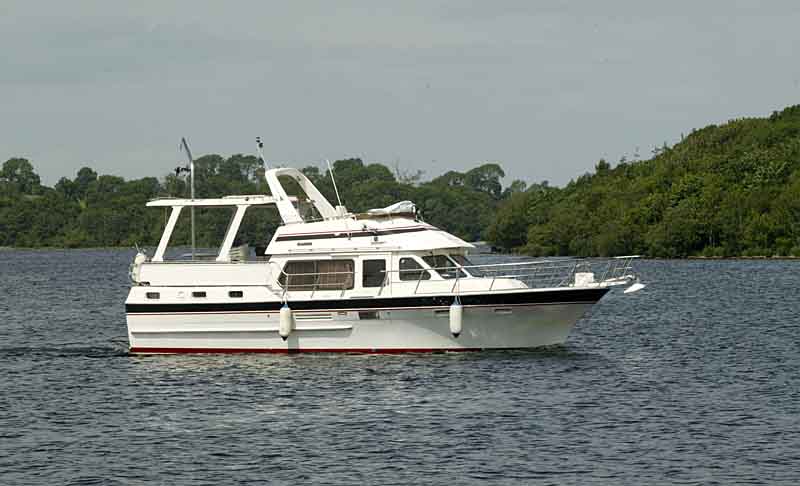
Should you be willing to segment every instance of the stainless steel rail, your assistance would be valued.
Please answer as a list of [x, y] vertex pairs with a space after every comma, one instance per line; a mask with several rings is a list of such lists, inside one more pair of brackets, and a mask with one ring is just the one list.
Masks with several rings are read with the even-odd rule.
[[[460, 283], [467, 280], [477, 280], [490, 281], [487, 291], [509, 290], [509, 288], [495, 289], [496, 282], [502, 279], [512, 279], [523, 283], [526, 287], [531, 289], [572, 287], [576, 285], [576, 274], [593, 274], [583, 285], [591, 287], [608, 287], [632, 282], [636, 277], [633, 271], [633, 260], [639, 258], [638, 255], [601, 259], [587, 259], [569, 258], [493, 264], [467, 265], [457, 265], [413, 269], [383, 270], [384, 278], [379, 288], [378, 295], [388, 286], [410, 282], [415, 283], [414, 294], [427, 293], [419, 291], [424, 281], [436, 282], [452, 280], [451, 293], [458, 293], [461, 289]], [[339, 290], [343, 296], [345, 291], [354, 287], [356, 273], [355, 268], [351, 271], [296, 273], [286, 273], [283, 268], [278, 268], [279, 272], [278, 285], [282, 288], [284, 299], [288, 291], [312, 291], [311, 298], [316, 291]], [[396, 273], [400, 276], [399, 282], [389, 277]], [[417, 278], [403, 278], [403, 275], [412, 276]], [[441, 293], [440, 287], [433, 293]], [[277, 266], [277, 262], [269, 262]]]

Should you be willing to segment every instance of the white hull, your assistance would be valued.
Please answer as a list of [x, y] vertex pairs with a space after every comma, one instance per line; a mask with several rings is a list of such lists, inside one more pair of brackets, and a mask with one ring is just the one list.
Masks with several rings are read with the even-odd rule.
[[303, 352], [386, 352], [466, 351], [485, 349], [530, 348], [564, 343], [576, 323], [593, 304], [586, 302], [506, 306], [464, 306], [462, 333], [456, 338], [450, 332], [447, 308], [396, 309], [384, 310], [368, 314], [356, 311], [296, 311], [294, 329], [285, 341], [279, 335], [279, 313], [275, 311], [152, 313], [129, 314], [127, 318], [131, 353], [266, 352], [280, 353]]

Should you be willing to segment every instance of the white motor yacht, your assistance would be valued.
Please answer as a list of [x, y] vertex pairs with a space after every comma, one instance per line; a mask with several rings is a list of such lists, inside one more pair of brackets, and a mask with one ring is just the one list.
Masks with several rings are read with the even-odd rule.
[[[630, 269], [633, 257], [621, 257], [600, 262], [564, 259], [477, 265], [468, 260], [472, 245], [421, 220], [413, 204], [405, 201], [386, 208], [354, 215], [341, 205], [333, 207], [303, 173], [289, 167], [264, 172], [272, 194], [211, 199], [159, 199], [146, 205], [171, 209], [160, 243], [151, 258], [140, 251], [130, 268], [133, 284], [125, 304], [131, 353], [276, 353], [315, 352], [389, 353], [528, 348], [564, 343], [576, 322], [614, 286], [633, 283], [626, 293], [643, 287]], [[179, 215], [187, 208], [229, 207], [233, 215], [219, 251], [209, 259], [171, 260], [164, 258]], [[275, 204], [283, 222], [277, 229], [265, 251], [234, 245], [244, 216], [250, 208]], [[319, 218], [305, 220], [298, 208], [298, 197], [288, 195], [279, 177], [297, 182]]]

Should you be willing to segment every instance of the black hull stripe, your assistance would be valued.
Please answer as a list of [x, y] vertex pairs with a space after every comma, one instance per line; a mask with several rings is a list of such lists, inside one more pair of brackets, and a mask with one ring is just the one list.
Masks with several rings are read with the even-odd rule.
[[340, 232], [334, 233], [310, 234], [288, 235], [276, 237], [276, 242], [289, 241], [327, 239], [342, 238], [363, 237], [382, 236], [387, 235], [418, 232], [432, 230], [436, 228], [420, 227], [415, 228], [390, 230], [364, 231]]
[[[607, 293], [607, 287], [597, 289], [568, 289], [540, 292], [491, 293], [487, 294], [459, 296], [463, 306], [491, 306], [557, 304], [578, 304], [595, 303]], [[376, 310], [406, 308], [447, 307], [453, 303], [455, 296], [415, 296], [413, 297], [379, 298], [368, 298], [321, 300], [289, 301], [287, 305], [294, 310], [311, 310], [328, 311], [362, 309]], [[283, 306], [282, 302], [273, 301], [271, 302], [167, 304], [162, 303], [126, 304], [125, 309], [127, 314], [148, 313], [184, 313], [217, 312], [277, 311]]]

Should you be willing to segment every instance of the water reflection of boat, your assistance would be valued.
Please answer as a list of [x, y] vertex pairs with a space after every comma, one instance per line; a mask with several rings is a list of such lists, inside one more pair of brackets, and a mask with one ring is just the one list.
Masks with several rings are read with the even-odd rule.
[[[385, 208], [354, 215], [341, 205], [333, 207], [301, 172], [292, 168], [271, 169], [265, 173], [272, 195], [231, 196], [217, 199], [165, 199], [150, 201], [147, 206], [172, 208], [157, 250], [151, 258], [139, 252], [130, 268], [133, 285], [125, 304], [131, 353], [228, 352], [386, 352], [459, 351], [498, 348], [526, 348], [563, 343], [577, 320], [614, 285], [627, 284], [636, 279], [630, 270], [633, 257], [588, 262], [574, 259], [541, 260], [475, 266], [467, 257], [474, 246], [421, 220], [413, 204], [407, 201]], [[197, 256], [190, 260], [168, 260], [165, 254], [179, 215], [186, 208], [234, 208], [233, 214], [219, 251], [209, 258]], [[283, 222], [266, 248], [254, 253], [248, 245], [233, 247], [243, 218], [248, 209], [266, 205], [276, 205]], [[278, 177], [292, 180], [310, 201], [316, 218], [301, 216], [296, 197], [289, 196]]]

